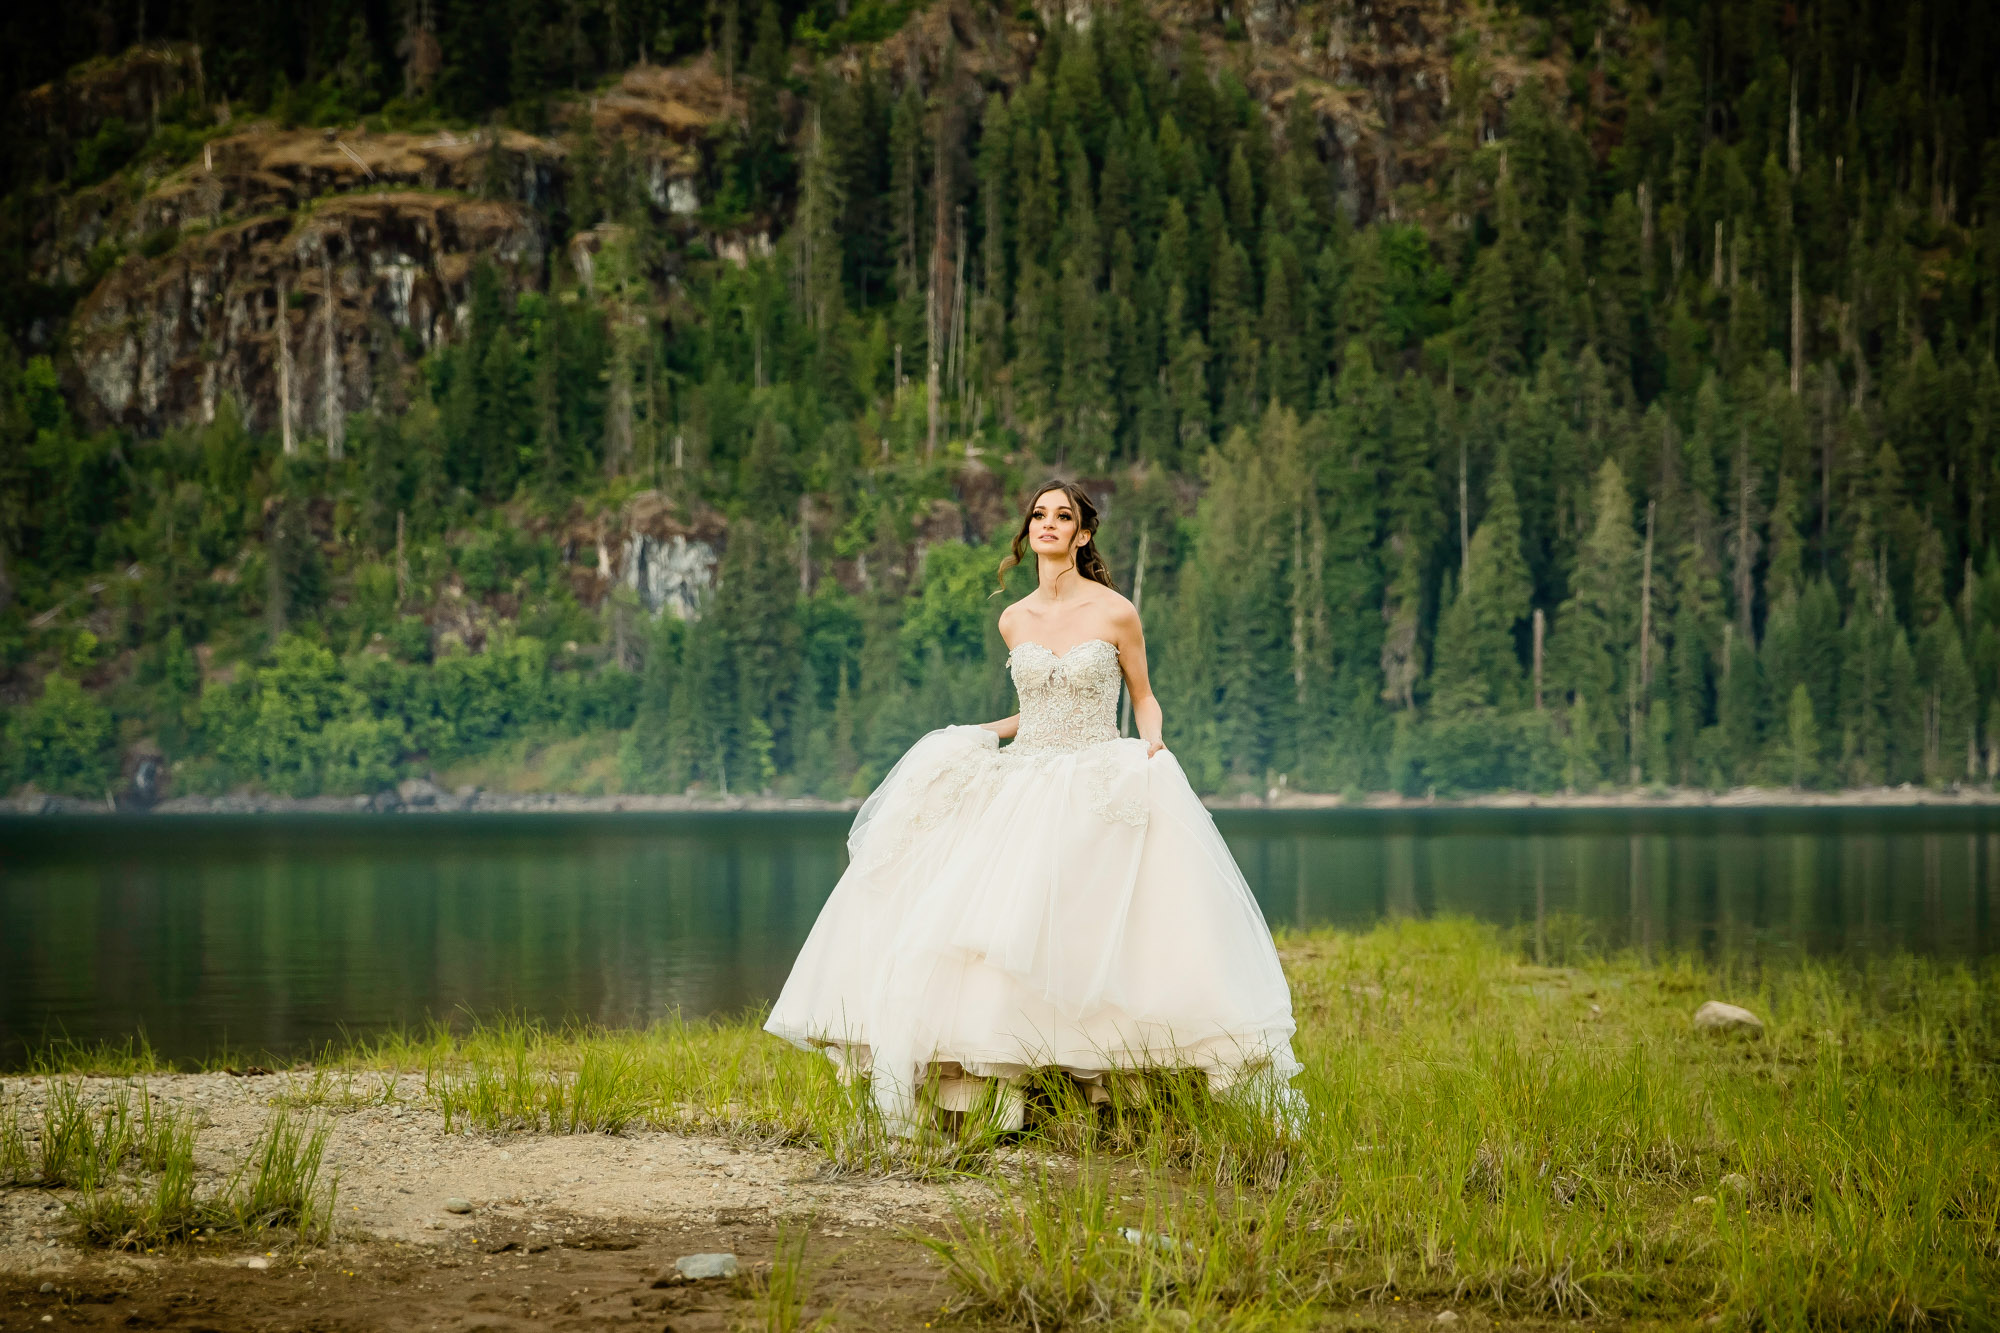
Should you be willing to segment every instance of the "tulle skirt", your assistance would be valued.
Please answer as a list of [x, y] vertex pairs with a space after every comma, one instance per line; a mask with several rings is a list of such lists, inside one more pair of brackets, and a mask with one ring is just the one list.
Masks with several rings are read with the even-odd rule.
[[944, 1105], [965, 1108], [967, 1080], [1017, 1080], [1027, 1069], [1054, 1066], [1094, 1083], [1120, 1070], [1199, 1069], [1216, 1091], [1254, 1086], [1294, 1111], [1291, 1000], [1267, 926], [1222, 838], [1170, 751], [1147, 757], [1145, 741], [1121, 737], [1069, 751], [1001, 749], [991, 730], [952, 725], [927, 734], [909, 749], [859, 810], [848, 839], [850, 864], [825, 904], [768, 1019], [767, 1030], [805, 1048], [823, 1050], [849, 1074], [868, 1073], [874, 1099], [894, 1127], [907, 1129], [919, 1114], [918, 1090], [945, 1081]]

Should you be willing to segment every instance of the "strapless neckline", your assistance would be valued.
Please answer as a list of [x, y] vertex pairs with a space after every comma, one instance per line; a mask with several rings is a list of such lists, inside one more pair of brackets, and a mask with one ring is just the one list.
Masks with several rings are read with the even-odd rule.
[[1059, 653], [1035, 640], [1024, 640], [1014, 646], [1010, 651], [1009, 656], [1025, 647], [1036, 647], [1058, 660], [1065, 659], [1084, 647], [1094, 643], [1103, 644], [1112, 648], [1115, 654], [1119, 651], [1116, 644], [1099, 636], [1080, 641], [1069, 649]]

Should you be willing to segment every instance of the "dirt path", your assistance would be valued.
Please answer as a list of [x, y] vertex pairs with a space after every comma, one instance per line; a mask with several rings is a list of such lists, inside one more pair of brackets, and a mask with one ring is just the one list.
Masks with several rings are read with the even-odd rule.
[[[881, 1329], [923, 1328], [947, 1297], [941, 1271], [910, 1230], [938, 1230], [950, 1214], [950, 1195], [939, 1186], [881, 1179], [827, 1179], [816, 1154], [647, 1131], [621, 1136], [445, 1134], [437, 1111], [420, 1104], [421, 1080], [354, 1082], [375, 1102], [296, 1108], [292, 1114], [323, 1116], [330, 1129], [325, 1166], [338, 1174], [336, 1242], [322, 1250], [251, 1250], [238, 1240], [218, 1244], [216, 1254], [114, 1255], [75, 1246], [57, 1192], [0, 1188], [0, 1330], [59, 1327], [206, 1329], [496, 1329], [628, 1327], [681, 1330], [724, 1330], [755, 1312], [758, 1266], [771, 1260], [780, 1224], [810, 1222], [811, 1313], [837, 1308], [843, 1325]], [[307, 1090], [298, 1076], [237, 1078], [215, 1073], [141, 1079], [152, 1094], [198, 1115], [197, 1166], [202, 1189], [215, 1189], [246, 1154], [275, 1108]], [[705, 1251], [738, 1254], [743, 1276], [661, 1289], [651, 1284], [678, 1256]], [[13, 1077], [3, 1091], [27, 1120], [39, 1119], [44, 1081]], [[129, 1081], [93, 1078], [86, 1097], [107, 1100]], [[454, 1200], [472, 1205], [469, 1214], [445, 1211]]]

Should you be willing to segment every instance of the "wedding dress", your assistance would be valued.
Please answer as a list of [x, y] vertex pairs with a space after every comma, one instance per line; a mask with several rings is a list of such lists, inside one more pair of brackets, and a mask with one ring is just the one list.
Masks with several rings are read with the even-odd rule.
[[1290, 995], [1265, 921], [1225, 844], [1170, 751], [1147, 757], [1146, 741], [1118, 737], [1115, 716], [1121, 678], [1117, 646], [1092, 638], [1061, 654], [1025, 641], [1008, 658], [1021, 709], [1017, 737], [1002, 749], [994, 732], [971, 724], [934, 729], [910, 747], [859, 809], [848, 838], [850, 862], [816, 921], [765, 1027], [802, 1048], [823, 1050], [850, 1075], [868, 1072], [874, 1101], [899, 1133], [916, 1125], [923, 1093], [947, 1109], [969, 1110], [984, 1080], [1001, 1080], [1003, 1120], [1019, 1125], [1018, 1078], [1032, 1067], [1057, 1066], [1098, 1087], [1117, 1071], [1164, 1067], [1202, 1070], [1213, 1090], [1257, 1095], [1290, 1120], [1299, 1113]]

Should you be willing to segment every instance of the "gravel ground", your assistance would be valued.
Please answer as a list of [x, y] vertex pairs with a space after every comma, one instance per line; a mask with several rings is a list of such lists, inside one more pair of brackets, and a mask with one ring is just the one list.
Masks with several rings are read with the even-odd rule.
[[[318, 1250], [254, 1249], [239, 1237], [169, 1256], [113, 1254], [77, 1246], [62, 1208], [67, 1192], [0, 1187], [0, 1329], [58, 1326], [210, 1328], [597, 1327], [610, 1317], [673, 1329], [726, 1328], [754, 1305], [757, 1265], [770, 1258], [780, 1222], [810, 1220], [809, 1264], [821, 1276], [815, 1299], [877, 1328], [921, 1327], [945, 1296], [940, 1272], [912, 1231], [937, 1231], [950, 1216], [950, 1196], [937, 1185], [875, 1178], [827, 1178], [816, 1153], [647, 1130], [621, 1135], [446, 1134], [438, 1111], [423, 1104], [421, 1078], [361, 1076], [351, 1086], [369, 1104], [288, 1105], [293, 1117], [322, 1117], [330, 1129], [324, 1167], [338, 1179], [336, 1242]], [[219, 1073], [85, 1080], [86, 1100], [103, 1101], [142, 1082], [151, 1094], [196, 1116], [198, 1189], [217, 1189], [244, 1158], [273, 1113], [308, 1092], [300, 1074], [241, 1077]], [[679, 1255], [716, 1250], [739, 1253], [746, 1275], [736, 1280], [655, 1289], [652, 1279]], [[0, 1104], [17, 1106], [24, 1123], [38, 1122], [48, 1080], [16, 1076], [0, 1081]], [[453, 1200], [472, 1205], [466, 1214], [445, 1210]]]

